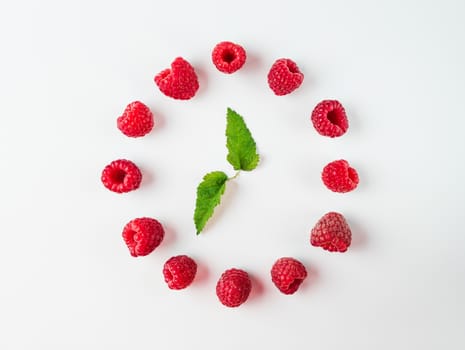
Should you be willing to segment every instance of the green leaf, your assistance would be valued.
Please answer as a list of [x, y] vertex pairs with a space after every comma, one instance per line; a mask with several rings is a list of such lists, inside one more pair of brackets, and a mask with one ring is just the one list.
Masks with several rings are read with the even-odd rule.
[[199, 185], [197, 189], [197, 193], [196, 206], [194, 214], [194, 220], [197, 232], [197, 236], [201, 232], [209, 219], [212, 215], [216, 206], [220, 203], [220, 200], [225, 190], [228, 177], [224, 172], [219, 171], [215, 171], [207, 174], [203, 177], [203, 181]]
[[227, 123], [226, 132], [228, 153], [227, 158], [228, 162], [233, 166], [235, 170], [240, 170], [251, 171], [257, 167], [259, 160], [259, 156], [256, 150], [256, 144], [252, 136], [243, 119], [240, 115], [230, 108], [227, 108]]

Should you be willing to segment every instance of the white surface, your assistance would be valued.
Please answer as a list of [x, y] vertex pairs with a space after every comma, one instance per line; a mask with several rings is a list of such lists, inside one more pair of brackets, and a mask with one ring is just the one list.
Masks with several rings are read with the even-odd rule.
[[[0, 349], [236, 349], [240, 348], [379, 349], [465, 349], [465, 265], [463, 215], [465, 207], [464, 123], [465, 59], [465, 2], [457, 1], [274, 1], [259, 3], [238, 0], [220, 5], [217, 1], [167, 2], [147, 1], [3, 2], [0, 6], [1, 65], [0, 70], [1, 116], [0, 140], [2, 192], [0, 196], [1, 228]], [[256, 172], [242, 174], [230, 188], [220, 210], [203, 235], [195, 237], [192, 219], [196, 187], [203, 174], [214, 169], [233, 173], [225, 159], [225, 110], [228, 105], [243, 114], [256, 140], [263, 160]], [[192, 62], [200, 76], [201, 89], [192, 101], [180, 102], [164, 97], [153, 84], [152, 77], [180, 55]], [[308, 245], [309, 230], [321, 215], [330, 210], [343, 211], [353, 229], [354, 243], [347, 254], [331, 254]], [[168, 227], [165, 241], [150, 257], [131, 259], [120, 235], [125, 222], [140, 216], [155, 216]], [[145, 178], [139, 191], [120, 196], [105, 190], [99, 181], [100, 171], [111, 159], [129, 157], [141, 166]], [[217, 301], [214, 290], [218, 275], [231, 266], [247, 269], [255, 279], [251, 299], [239, 309], [227, 309]], [[351, 126], [346, 136], [333, 140], [317, 135], [308, 118], [315, 104], [325, 98], [338, 98], [346, 107]], [[115, 128], [115, 120], [128, 102], [138, 99], [150, 105], [159, 125], [148, 137], [133, 140], [125, 137]], [[294, 296], [282, 296], [271, 283], [268, 272], [276, 257], [293, 256], [304, 261], [312, 275]], [[292, 95], [276, 98], [266, 86], [266, 73], [274, 60], [283, 56], [294, 59], [305, 74], [304, 85]], [[187, 252], [199, 262], [199, 279], [185, 291], [171, 292], [162, 280], [161, 266], [168, 257]], [[322, 186], [319, 175], [326, 162], [345, 157], [359, 171], [361, 182], [357, 191], [343, 195], [333, 194]], [[250, 58], [242, 70], [230, 76], [219, 73], [210, 62], [211, 48], [221, 40], [233, 40], [245, 46]]]

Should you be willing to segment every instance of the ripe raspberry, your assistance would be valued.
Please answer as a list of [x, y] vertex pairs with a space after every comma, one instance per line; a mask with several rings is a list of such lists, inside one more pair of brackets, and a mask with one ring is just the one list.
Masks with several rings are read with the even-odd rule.
[[251, 289], [251, 281], [248, 274], [244, 271], [236, 268], [231, 268], [233, 269], [226, 270], [221, 276], [217, 283], [216, 288], [216, 293], [219, 299], [222, 304], [228, 307], [237, 307], [244, 303], [247, 299], [250, 293]]
[[359, 178], [357, 173], [355, 169], [350, 167], [346, 160], [336, 160], [326, 165], [323, 170], [322, 175], [322, 179], [327, 188], [335, 192], [343, 193], [348, 192], [354, 190], [357, 186], [359, 182]]
[[143, 217], [134, 219], [125, 225], [122, 235], [125, 242], [129, 249], [130, 253], [133, 257], [145, 256], [151, 253], [154, 249], [160, 245], [164, 237], [164, 228], [158, 221], [152, 218]]
[[347, 117], [344, 108], [340, 102], [336, 100], [324, 100], [317, 104], [312, 113], [311, 118], [313, 124], [318, 133], [324, 136], [328, 136], [332, 138], [341, 136], [346, 132], [349, 126]]
[[345, 252], [351, 243], [351, 230], [343, 215], [335, 212], [329, 212], [322, 217], [311, 231], [310, 243], [314, 246], [319, 247], [331, 252]]
[[187, 100], [192, 98], [196, 93], [199, 87], [198, 79], [194, 69], [189, 63], [181, 57], [177, 57], [171, 64], [171, 69], [165, 69], [155, 76], [154, 81], [162, 93], [169, 97], [181, 100]]
[[224, 73], [230, 74], [240, 69], [244, 64], [246, 60], [246, 53], [243, 47], [237, 44], [228, 41], [224, 41], [216, 45], [212, 52], [212, 60], [214, 64], [218, 70]]
[[164, 263], [163, 271], [164, 279], [170, 289], [174, 289], [176, 290], [183, 289], [190, 285], [194, 279], [197, 271], [197, 265], [193, 259], [185, 255], [181, 255], [172, 257]]
[[289, 59], [282, 58], [275, 61], [270, 70], [268, 74], [268, 82], [269, 86], [275, 94], [279, 96], [288, 94], [292, 92], [300, 86], [303, 82], [304, 76], [300, 71], [296, 63]]
[[271, 275], [272, 281], [275, 285], [282, 293], [287, 294], [293, 294], [296, 292], [303, 281], [307, 276], [307, 272], [305, 267], [302, 263], [295, 259], [288, 257], [284, 257], [277, 260], [274, 264], [271, 270]]
[[112, 162], [104, 168], [101, 176], [101, 180], [105, 187], [114, 192], [118, 193], [122, 193], [131, 191], [137, 189], [140, 185], [142, 179], [142, 175], [138, 167], [132, 162], [128, 160], [123, 159], [119, 159]]
[[149, 108], [141, 102], [136, 101], [129, 104], [125, 109], [122, 115], [117, 118], [117, 126], [120, 131], [127, 136], [132, 137], [141, 137], [149, 133], [152, 129], [154, 125], [153, 115]]

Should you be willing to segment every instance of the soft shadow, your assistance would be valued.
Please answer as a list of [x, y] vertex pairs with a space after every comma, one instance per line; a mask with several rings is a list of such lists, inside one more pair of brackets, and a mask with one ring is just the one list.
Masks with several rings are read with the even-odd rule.
[[194, 281], [195, 284], [201, 284], [207, 281], [209, 281], [208, 280], [210, 276], [210, 272], [208, 268], [208, 265], [204, 263], [196, 257], [195, 260], [197, 264], [197, 272]]
[[314, 287], [314, 285], [319, 281], [320, 277], [318, 270], [314, 267], [313, 263], [309, 263], [308, 261], [302, 260], [301, 261], [306, 267], [307, 272], [307, 276], [300, 287], [299, 290], [306, 291]]
[[203, 95], [208, 88], [208, 75], [205, 69], [200, 65], [195, 65], [195, 71], [197, 74], [199, 82], [199, 89], [195, 95], [199, 96]]
[[139, 166], [140, 170], [142, 174], [142, 178], [141, 187], [143, 188], [149, 186], [150, 186], [154, 183], [155, 179], [155, 176], [150, 172], [146, 170], [145, 166]]
[[349, 128], [346, 134], [350, 134], [354, 137], [359, 136], [363, 130], [363, 125], [361, 122], [362, 119], [360, 113], [355, 105], [352, 104], [348, 102], [343, 102], [341, 99], [341, 102], [344, 106], [349, 122]]
[[169, 247], [175, 243], [177, 234], [174, 228], [169, 224], [167, 224], [163, 222], [162, 224], [165, 232], [164, 238], [161, 244], [164, 248], [166, 247], [170, 248]]
[[370, 187], [371, 185], [370, 177], [366, 175], [368, 174], [365, 170], [365, 166], [357, 161], [357, 163], [355, 164], [351, 164], [349, 160], [349, 163], [351, 167], [353, 166], [357, 172], [359, 179], [359, 183], [357, 187], [354, 191], [361, 190], [365, 190], [365, 189]]
[[365, 247], [368, 243], [368, 234], [366, 229], [358, 221], [350, 219], [349, 221], [349, 225], [351, 229], [352, 234], [352, 238], [351, 247], [348, 249], [357, 249]]
[[150, 134], [150, 136], [152, 136], [156, 134], [165, 127], [166, 123], [166, 119], [163, 113], [162, 113], [157, 109], [150, 107], [151, 110], [153, 114], [154, 120], [154, 125], [153, 130]]
[[243, 67], [243, 72], [245, 73], [252, 72], [256, 72], [262, 65], [262, 61], [258, 54], [254, 53], [247, 52], [247, 56], [246, 61]]
[[251, 301], [258, 299], [264, 295], [265, 289], [263, 282], [258, 278], [254, 275], [249, 273], [249, 277], [250, 277], [252, 283], [252, 287], [248, 300]]

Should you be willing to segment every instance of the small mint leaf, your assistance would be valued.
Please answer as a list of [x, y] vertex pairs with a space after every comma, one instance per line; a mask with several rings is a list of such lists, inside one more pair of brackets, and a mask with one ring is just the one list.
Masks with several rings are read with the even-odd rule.
[[229, 152], [227, 156], [228, 162], [232, 165], [235, 170], [241, 170], [250, 171], [256, 168], [260, 159], [256, 149], [256, 144], [251, 134], [244, 121], [243, 117], [230, 108], [227, 108], [227, 124], [226, 131], [227, 143], [226, 145]]
[[202, 181], [197, 188], [197, 193], [196, 206], [194, 214], [194, 221], [198, 235], [203, 229], [209, 219], [212, 215], [216, 206], [220, 203], [221, 197], [225, 190], [228, 177], [224, 172], [218, 171], [208, 173], [204, 176]]

